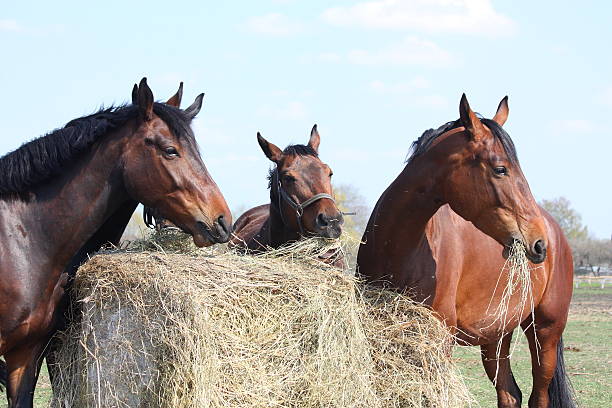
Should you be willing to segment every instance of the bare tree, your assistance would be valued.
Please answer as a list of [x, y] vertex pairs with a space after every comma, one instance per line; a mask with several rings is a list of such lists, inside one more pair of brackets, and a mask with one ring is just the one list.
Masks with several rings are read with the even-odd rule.
[[356, 261], [357, 251], [372, 209], [368, 206], [365, 198], [354, 185], [346, 184], [334, 185], [333, 189], [337, 205], [344, 214], [343, 236], [346, 243], [345, 248], [347, 252], [348, 264], [350, 268], [354, 267]]
[[539, 204], [550, 213], [560, 225], [569, 241], [572, 248], [574, 261], [574, 269], [577, 274], [583, 273], [591, 273], [596, 276], [600, 275], [603, 269], [609, 270], [612, 266], [612, 240], [606, 239], [597, 239], [589, 234], [587, 226], [583, 225], [581, 216], [576, 210], [572, 208], [569, 200], [563, 197], [559, 197], [551, 200], [544, 200]]
[[559, 224], [564, 232], [567, 238], [571, 240], [578, 239], [585, 239], [589, 235], [587, 227], [582, 224], [582, 217], [576, 210], [572, 208], [569, 200], [563, 196], [548, 200], [541, 200], [543, 201], [539, 204], [552, 215]]

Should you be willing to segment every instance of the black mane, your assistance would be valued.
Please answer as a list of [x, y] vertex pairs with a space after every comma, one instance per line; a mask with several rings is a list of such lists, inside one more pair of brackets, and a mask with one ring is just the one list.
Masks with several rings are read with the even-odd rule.
[[[318, 157], [318, 153], [309, 145], [301, 145], [298, 144], [294, 145], [290, 145], [286, 147], [283, 151], [283, 155], [309, 156]], [[272, 180], [277, 170], [277, 166], [270, 168], [267, 178], [268, 180], [268, 188], [270, 188], [272, 184]]]
[[[104, 108], [93, 114], [72, 120], [63, 127], [24, 144], [19, 148], [0, 158], [0, 195], [10, 193], [22, 193], [55, 176], [62, 173], [68, 163], [73, 161], [86, 151], [97, 141], [110, 132], [121, 127], [129, 120], [138, 116], [138, 107], [131, 105], [123, 105], [116, 107]], [[155, 103], [153, 110], [169, 127], [177, 137], [185, 137], [195, 141], [190, 125], [191, 119], [179, 109], [165, 104]]]
[[[408, 163], [413, 159], [428, 151], [432, 144], [438, 137], [447, 132], [462, 126], [461, 122], [459, 119], [449, 122], [436, 129], [427, 129], [417, 140], [412, 143], [408, 157], [406, 161]], [[500, 142], [510, 161], [518, 164], [518, 160], [515, 146], [512, 140], [508, 134], [498, 123], [493, 120], [479, 117], [479, 119], [491, 132], [495, 139]]]

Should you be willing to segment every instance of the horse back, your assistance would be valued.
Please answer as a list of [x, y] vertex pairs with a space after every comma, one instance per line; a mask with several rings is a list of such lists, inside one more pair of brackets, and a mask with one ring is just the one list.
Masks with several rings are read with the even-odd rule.
[[230, 246], [239, 248], [255, 250], [260, 249], [264, 249], [269, 243], [265, 233], [265, 229], [268, 223], [270, 210], [270, 204], [265, 204], [250, 209], [241, 215], [234, 224], [233, 229], [233, 235], [230, 241]]

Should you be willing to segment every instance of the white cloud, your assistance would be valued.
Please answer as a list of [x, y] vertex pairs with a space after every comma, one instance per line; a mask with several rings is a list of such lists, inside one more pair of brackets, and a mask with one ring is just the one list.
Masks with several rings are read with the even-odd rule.
[[599, 101], [605, 105], [607, 105], [612, 106], [612, 86], [608, 86], [603, 89], [603, 91], [599, 97]]
[[444, 96], [437, 94], [424, 94], [423, 92], [431, 87], [430, 81], [420, 75], [408, 81], [390, 82], [386, 82], [379, 80], [372, 81], [368, 85], [373, 92], [386, 95], [401, 95], [407, 101], [410, 106], [431, 108], [436, 109], [445, 108], [449, 106], [449, 100]]
[[324, 62], [340, 62], [342, 59], [341, 55], [331, 52], [324, 52], [326, 53], [322, 53], [317, 56], [317, 59]]
[[0, 31], [9, 32], [19, 32], [23, 31], [23, 28], [17, 21], [13, 20], [8, 20], [4, 19], [6, 20], [0, 20]]
[[32, 36], [43, 36], [65, 32], [66, 28], [64, 25], [55, 23], [38, 26], [26, 26], [16, 20], [10, 19], [0, 19], [0, 33], [4, 32], [7, 33], [17, 33]]
[[447, 98], [441, 95], [435, 94], [427, 95], [418, 98], [414, 102], [415, 105], [431, 108], [439, 109], [441, 108], [445, 108], [449, 106], [449, 102]]
[[331, 24], [341, 26], [351, 26], [368, 28], [402, 30], [414, 30], [431, 33], [454, 33], [492, 35], [507, 35], [512, 34], [517, 30], [514, 21], [494, 10], [490, 0], [375, 0], [377, 1], [362, 2], [352, 6], [330, 8], [323, 12], [322, 19]]
[[209, 147], [225, 146], [224, 147], [234, 146], [236, 142], [236, 138], [232, 135], [228, 134], [222, 130], [220, 130], [218, 126], [211, 125], [209, 120], [200, 119], [196, 118], [192, 125], [193, 130], [199, 144], [205, 150]]
[[259, 109], [258, 114], [263, 117], [267, 117], [275, 119], [285, 120], [289, 120], [300, 119], [304, 118], [308, 115], [308, 111], [303, 103], [298, 101], [291, 101], [284, 106], [280, 107], [268, 105], [264, 105]]
[[347, 56], [348, 61], [355, 64], [368, 65], [395, 65], [399, 66], [408, 65], [442, 66], [452, 64], [455, 60], [451, 53], [445, 50], [432, 41], [426, 40], [413, 36], [408, 36], [402, 41], [391, 45], [378, 51], [356, 50], [351, 51]]
[[562, 119], [556, 121], [552, 123], [552, 127], [554, 131], [561, 133], [590, 133], [596, 130], [596, 125], [591, 121], [583, 119]]
[[286, 36], [295, 34], [302, 31], [303, 27], [300, 23], [291, 20], [290, 18], [283, 14], [277, 13], [272, 13], [264, 15], [252, 17], [247, 20], [246, 25], [249, 30], [256, 33], [277, 36]]
[[429, 80], [421, 76], [418, 76], [408, 81], [403, 81], [392, 83], [388, 83], [380, 80], [376, 80], [369, 83], [369, 88], [376, 93], [387, 94], [402, 94], [411, 93], [417, 90], [429, 88], [430, 84]]

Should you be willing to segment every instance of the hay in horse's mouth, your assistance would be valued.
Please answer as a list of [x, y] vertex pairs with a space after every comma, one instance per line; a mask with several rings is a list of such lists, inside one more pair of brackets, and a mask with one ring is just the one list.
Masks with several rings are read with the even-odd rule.
[[[533, 269], [530, 265], [525, 246], [522, 242], [515, 240], [511, 246], [503, 248], [505, 252], [508, 247], [507, 255], [489, 304], [486, 312], [494, 317], [493, 321], [486, 327], [488, 328], [498, 324], [501, 328], [501, 334], [497, 343], [496, 356], [498, 364], [496, 369], [499, 370], [499, 362], [500, 358], [510, 358], [520, 341], [520, 336], [515, 336], [514, 343], [508, 356], [501, 356], [501, 351], [503, 338], [510, 333], [505, 331], [505, 327], [516, 325], [518, 328], [523, 321], [523, 316], [526, 310], [529, 310], [532, 321], [529, 326], [535, 325], [534, 314], [534, 306], [533, 289], [531, 279], [531, 272]], [[501, 297], [497, 305], [493, 310], [493, 300], [498, 289], [500, 281], [503, 277], [507, 278], [506, 284], [503, 288]], [[517, 304], [510, 313], [510, 305], [513, 299], [518, 296]], [[496, 372], [494, 382], [494, 384], [497, 380], [497, 370]]]
[[240, 256], [232, 252], [217, 254], [189, 246], [186, 253], [112, 251], [95, 256], [78, 272], [74, 287], [76, 298], [81, 307], [80, 318], [63, 335], [64, 345], [59, 355], [59, 373], [54, 379], [56, 404], [63, 406], [232, 407], [280, 406], [287, 407], [468, 407], [471, 399], [449, 356], [451, 339], [447, 329], [429, 310], [396, 293], [362, 286], [356, 279], [313, 258], [309, 251], [321, 244], [309, 240], [260, 256]]

